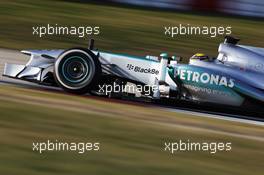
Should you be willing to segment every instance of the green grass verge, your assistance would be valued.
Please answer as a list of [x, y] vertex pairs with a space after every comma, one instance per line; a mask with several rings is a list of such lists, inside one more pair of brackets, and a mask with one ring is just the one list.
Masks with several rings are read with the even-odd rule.
[[[195, 116], [191, 116], [184, 114], [168, 112], [157, 109], [110, 102], [88, 98], [41, 91], [23, 89], [6, 86], [0, 86], [0, 166], [0, 173], [7, 175], [11, 174], [30, 175], [76, 174], [117, 175], [151, 174], [156, 175], [164, 174], [168, 175], [177, 174], [187, 175], [194, 174], [215, 175], [238, 174], [245, 175], [252, 174], [259, 175], [263, 174], [263, 164], [264, 158], [263, 141], [243, 138], [245, 136], [263, 138], [263, 127]], [[177, 141], [181, 139], [185, 140], [189, 139], [194, 142], [232, 142], [232, 151], [213, 154], [206, 152], [179, 152], [173, 155], [163, 150], [163, 141]], [[101, 142], [100, 151], [81, 154], [74, 152], [45, 152], [41, 154], [32, 151], [32, 141], [46, 141], [47, 139], [68, 142]], [[222, 132], [227, 134], [220, 134]]]
[[264, 35], [262, 28], [264, 24], [263, 20], [245, 19], [239, 19], [238, 17], [205, 16], [196, 14], [184, 13], [178, 13], [137, 9], [132, 9], [91, 4], [74, 3], [59, 1], [53, 1], [49, 0], [45, 1], [39, 0], [32, 1], [28, 0], [1, 0], [0, 5], [0, 47], [19, 49], [32, 48], [64, 48], [80, 46], [86, 46], [88, 39], [68, 36], [49, 36], [41, 38], [32, 35], [32, 27], [42, 25], [53, 24], [72, 26], [83, 26], [87, 25], [100, 26], [101, 30], [101, 34], [95, 37], [96, 41], [96, 45], [99, 49], [121, 53], [128, 53], [138, 55], [143, 55], [150, 54], [157, 55], [165, 51], [171, 54], [180, 55], [187, 58], [197, 52], [204, 52], [212, 56], [216, 55], [219, 42], [223, 40], [222, 36], [211, 38], [207, 36], [196, 35], [178, 36], [172, 39], [164, 35], [164, 26], [177, 26], [180, 24], [189, 24], [195, 26], [232, 26], [232, 34], [241, 38], [245, 44], [254, 45], [264, 47], [264, 41], [261, 39]]

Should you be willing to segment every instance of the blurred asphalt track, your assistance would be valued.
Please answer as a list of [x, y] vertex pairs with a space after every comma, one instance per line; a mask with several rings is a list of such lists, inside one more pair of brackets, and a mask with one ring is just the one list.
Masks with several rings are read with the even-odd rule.
[[[24, 81], [13, 79], [8, 78], [2, 76], [3, 71], [5, 63], [9, 63], [24, 64], [28, 61], [29, 57], [28, 56], [23, 54], [16, 50], [4, 49], [0, 49], [0, 85], [13, 85], [25, 88], [30, 88], [42, 90], [48, 90], [62, 92], [59, 88], [58, 88], [43, 86]], [[233, 114], [222, 113], [216, 112], [207, 112], [200, 110], [194, 110], [187, 108], [167, 106], [153, 105], [157, 108], [161, 108], [159, 109], [173, 112], [187, 114], [193, 116], [193, 115], [203, 117], [215, 118], [221, 120], [226, 120], [236, 122], [251, 124], [255, 125], [264, 126], [264, 124], [263, 120], [258, 118], [252, 117]], [[118, 103], [123, 103], [123, 100], [113, 100]], [[139, 102], [132, 102], [132, 103], [136, 104]], [[97, 99], [102, 100], [100, 97]], [[111, 98], [107, 100], [111, 101]]]

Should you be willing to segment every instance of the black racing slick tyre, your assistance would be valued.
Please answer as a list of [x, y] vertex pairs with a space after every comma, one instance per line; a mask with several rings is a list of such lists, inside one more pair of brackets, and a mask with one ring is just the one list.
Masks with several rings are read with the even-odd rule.
[[98, 84], [102, 72], [101, 70], [101, 66], [100, 62], [97, 57], [94, 53], [87, 49], [79, 48], [73, 48], [65, 51], [59, 55], [55, 62], [54, 67], [54, 77], [58, 85], [68, 92], [78, 94], [84, 94], [91, 91], [91, 90], [95, 89]]

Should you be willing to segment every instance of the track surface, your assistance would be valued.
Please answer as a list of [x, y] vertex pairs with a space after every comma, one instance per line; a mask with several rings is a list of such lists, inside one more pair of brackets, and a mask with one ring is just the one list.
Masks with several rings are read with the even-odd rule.
[[[223, 112], [210, 111], [206, 111], [198, 109], [191, 109], [187, 107], [171, 106], [158, 105], [154, 105], [157, 109], [157, 107], [163, 110], [174, 111], [172, 112], [182, 113], [204, 117], [217, 118], [217, 119], [233, 121], [234, 122], [238, 122], [251, 124], [264, 126], [264, 121], [263, 119], [252, 116], [247, 116], [231, 113], [233, 114], [221, 113]], [[19, 51], [6, 49], [0, 49], [0, 84], [10, 85], [14, 85], [16, 86], [36, 89], [54, 91], [63, 93], [65, 93], [58, 88], [50, 87], [48, 87], [39, 85], [23, 81], [2, 77], [3, 70], [4, 68], [4, 64], [8, 62], [9, 63], [24, 64], [29, 60], [28, 56], [21, 54]], [[114, 101], [118, 103], [124, 103], [124, 101], [122, 100], [115, 100], [109, 99], [109, 101]], [[138, 105], [141, 102], [128, 102], [132, 104]], [[97, 97], [86, 96], [89, 98], [95, 98]], [[146, 104], [149, 106], [153, 106], [152, 104]], [[103, 99], [99, 97], [98, 97], [98, 99]], [[105, 98], [102, 100], [106, 100]]]

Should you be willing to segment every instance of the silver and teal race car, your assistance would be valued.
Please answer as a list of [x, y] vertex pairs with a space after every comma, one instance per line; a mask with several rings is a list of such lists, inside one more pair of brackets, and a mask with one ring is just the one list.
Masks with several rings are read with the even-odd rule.
[[238, 39], [227, 36], [224, 42], [220, 44], [218, 58], [210, 58], [203, 54], [196, 54], [190, 59], [188, 64], [180, 64], [180, 58], [163, 53], [158, 57], [154, 56], [138, 57], [104, 52], [94, 49], [94, 41], [91, 39], [89, 48], [73, 48], [66, 50], [30, 50], [22, 51], [22, 53], [29, 55], [30, 59], [26, 65], [6, 64], [3, 76], [9, 77], [51, 86], [58, 86], [62, 88], [67, 92], [81, 94], [88, 93], [100, 95], [118, 94], [122, 96], [126, 94], [133, 94], [138, 97], [147, 97], [151, 99], [173, 99], [177, 101], [183, 100], [204, 103], [210, 103], [234, 106], [240, 106], [250, 103], [257, 103], [264, 104], [264, 48], [246, 46], [237, 44]]

